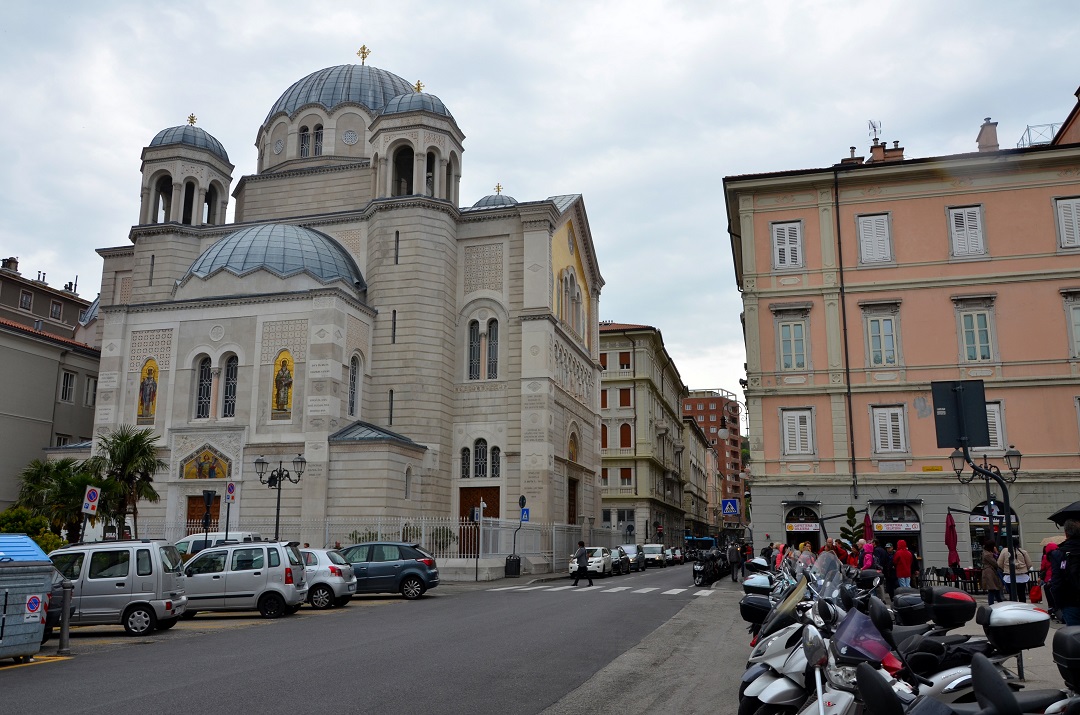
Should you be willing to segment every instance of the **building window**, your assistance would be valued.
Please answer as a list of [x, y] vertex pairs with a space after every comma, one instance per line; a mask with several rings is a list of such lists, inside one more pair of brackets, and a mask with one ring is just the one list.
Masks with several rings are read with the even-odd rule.
[[391, 328], [391, 344], [396, 343], [397, 314], [396, 309], [392, 311]]
[[608, 434], [607, 425], [601, 424], [601, 448], [606, 449], [608, 445]]
[[232, 355], [227, 358], [224, 373], [224, 385], [222, 411], [222, 416], [226, 418], [231, 418], [235, 417], [236, 410], [238, 375], [238, 356]]
[[603, 352], [599, 354], [599, 360], [602, 371], [606, 371], [607, 367], [607, 353]]
[[631, 407], [631, 388], [619, 388], [619, 407]]
[[314, 156], [321, 156], [323, 153], [323, 129], [322, 125], [316, 125], [314, 129]]
[[900, 300], [896, 299], [891, 301], [860, 301], [859, 305], [863, 309], [864, 326], [866, 337], [866, 360], [869, 368], [883, 368], [896, 367], [901, 363], [898, 314]]
[[891, 248], [891, 238], [888, 214], [858, 216], [857, 222], [860, 251], [860, 262], [864, 264], [881, 263], [887, 263], [893, 260]]
[[487, 442], [483, 439], [477, 439], [474, 443], [474, 452], [473, 461], [474, 467], [473, 472], [475, 477], [480, 478], [487, 478], [488, 457]]
[[97, 378], [93, 377], [87, 377], [86, 379], [84, 395], [84, 406], [89, 407], [94, 407], [96, 404], [96, 396]]
[[411, 490], [412, 472], [411, 467], [406, 467], [405, 471], [404, 480], [404, 499], [411, 499]]
[[394, 263], [397, 264], [399, 263], [400, 249], [400, 232], [395, 230], [394, 249]]
[[29, 291], [20, 291], [20, 296], [19, 305], [20, 309], [28, 311], [32, 309], [33, 294]]
[[632, 468], [628, 467], [620, 468], [620, 486], [624, 487], [628, 487], [632, 486]]
[[607, 393], [609, 392], [606, 390], [600, 390], [600, 405], [601, 409], [606, 409], [608, 406]]
[[80, 309], [78, 315], [78, 322], [82, 323], [86, 320], [87, 309]]
[[388, 424], [391, 425], [393, 424], [394, 398], [394, 390], [388, 390]]
[[468, 380], [480, 380], [480, 335], [479, 322], [475, 320], [469, 322], [469, 331], [468, 338], [469, 342], [468, 355]]
[[358, 406], [357, 402], [358, 398], [359, 372], [359, 358], [354, 356], [350, 361], [349, 374], [349, 386], [348, 413], [350, 417], [357, 417], [358, 413]]
[[62, 309], [63, 307], [61, 301], [52, 301], [50, 307], [50, 318], [58, 321], [62, 319]]
[[785, 371], [801, 371], [806, 369], [806, 342], [805, 338], [806, 328], [805, 321], [784, 321], [779, 323], [780, 359], [781, 363], [780, 368]]
[[986, 249], [981, 217], [982, 209], [978, 206], [969, 206], [971, 207], [949, 208], [949, 220], [952, 256], [959, 257], [981, 256], [986, 254]]
[[307, 158], [310, 154], [310, 149], [311, 141], [309, 130], [306, 126], [300, 128], [299, 133], [299, 154], [301, 158]]
[[69, 403], [73, 402], [76, 384], [76, 373], [72, 372], [64, 371], [62, 375], [62, 382], [60, 398], [61, 402]]
[[709, 414], [708, 418], [710, 422], [716, 422], [718, 417], [714, 414]]
[[717, 406], [716, 407], [716, 403], [709, 403], [709, 409], [711, 410], [715, 410]]
[[631, 352], [619, 352], [619, 360], [620, 370], [627, 370], [631, 369]]
[[1004, 428], [1003, 405], [1002, 401], [987, 401], [986, 406], [986, 411], [990, 445], [983, 447], [973, 447], [972, 452], [999, 452], [1004, 453], [1007, 443]]
[[501, 450], [497, 446], [491, 448], [490, 453], [491, 473], [491, 477], [495, 479], [500, 478], [501, 474], [500, 461]]
[[1068, 249], [1080, 248], [1080, 198], [1057, 199], [1057, 210], [1059, 241], [1059, 247]]
[[601, 487], [608, 487], [609, 485], [608, 468], [602, 468], [601, 473]]
[[196, 419], [205, 419], [209, 417], [210, 411], [211, 392], [212, 384], [211, 361], [209, 357], [204, 357], [199, 363], [197, 375]]
[[630, 424], [626, 423], [620, 425], [620, 449], [627, 449], [632, 447], [632, 428]]
[[960, 312], [962, 349], [962, 357], [965, 362], [987, 362], [992, 360], [991, 327], [991, 319], [990, 312], [986, 310], [975, 310]]
[[471, 455], [469, 447], [466, 447], [461, 449], [461, 467], [460, 474], [461, 478], [470, 478]]
[[487, 379], [492, 380], [497, 379], [498, 375], [499, 329], [498, 320], [490, 319], [487, 325]]
[[874, 433], [874, 451], [879, 454], [896, 453], [906, 453], [908, 449], [903, 406], [873, 406], [871, 410]]
[[814, 455], [813, 414], [813, 409], [782, 409], [781, 414], [783, 441], [783, 455]]
[[70, 435], [56, 434], [55, 443], [55, 447], [62, 447], [67, 445], [70, 441]]
[[774, 268], [779, 269], [803, 267], [803, 257], [801, 227], [801, 222], [795, 222], [775, 223], [771, 225]]

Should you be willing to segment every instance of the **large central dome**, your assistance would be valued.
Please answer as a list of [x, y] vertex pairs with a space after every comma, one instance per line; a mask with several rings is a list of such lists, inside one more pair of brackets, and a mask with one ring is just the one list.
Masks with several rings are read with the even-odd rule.
[[291, 114], [304, 105], [314, 103], [320, 104], [330, 111], [342, 103], [355, 102], [367, 107], [372, 113], [378, 113], [392, 97], [416, 91], [411, 84], [395, 74], [375, 67], [363, 65], [341, 65], [317, 71], [296, 82], [284, 92], [270, 110], [264, 122], [280, 112]]

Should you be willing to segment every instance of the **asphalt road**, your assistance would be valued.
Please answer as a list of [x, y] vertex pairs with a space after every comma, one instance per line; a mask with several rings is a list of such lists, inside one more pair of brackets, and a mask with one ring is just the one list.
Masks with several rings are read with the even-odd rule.
[[[320, 612], [303, 609], [297, 615], [270, 622], [243, 615], [200, 615], [193, 620], [143, 639], [127, 639], [118, 628], [76, 628], [72, 639], [73, 659], [43, 658], [33, 665], [0, 668], [3, 713], [200, 713], [510, 713], [735, 713], [737, 684], [748, 649], [748, 638], [738, 613], [738, 586], [727, 581], [704, 591], [691, 586], [691, 566], [683, 565], [595, 581], [595, 588], [569, 588], [569, 579], [531, 584], [520, 578], [480, 584], [443, 584], [415, 603], [384, 596], [357, 597], [349, 607]], [[42, 652], [55, 654], [55, 639]]]

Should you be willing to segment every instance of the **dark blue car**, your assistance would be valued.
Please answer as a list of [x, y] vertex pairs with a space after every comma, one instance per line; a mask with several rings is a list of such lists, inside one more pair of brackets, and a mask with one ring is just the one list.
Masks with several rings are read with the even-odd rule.
[[352, 567], [357, 580], [356, 593], [398, 593], [410, 600], [418, 598], [439, 584], [439, 575], [434, 557], [419, 545], [402, 542], [367, 542], [342, 548], [340, 552]]

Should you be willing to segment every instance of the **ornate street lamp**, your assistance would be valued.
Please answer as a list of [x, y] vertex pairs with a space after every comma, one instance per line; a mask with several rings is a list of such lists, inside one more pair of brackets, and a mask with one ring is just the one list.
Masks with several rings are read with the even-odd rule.
[[283, 467], [283, 461], [279, 460], [279, 467], [268, 474], [265, 473], [270, 463], [260, 455], [255, 461], [255, 470], [260, 482], [272, 489], [277, 489], [274, 541], [279, 541], [279, 530], [281, 499], [281, 487], [284, 480], [295, 484], [299, 482], [306, 466], [306, 459], [299, 453], [292, 461], [293, 473]]

